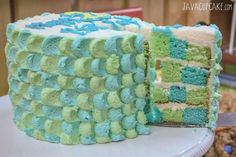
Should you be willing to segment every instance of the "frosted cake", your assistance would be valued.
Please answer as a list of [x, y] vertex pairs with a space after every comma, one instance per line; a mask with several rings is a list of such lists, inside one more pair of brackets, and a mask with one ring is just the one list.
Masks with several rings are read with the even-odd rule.
[[[55, 143], [70, 144], [84, 144], [105, 143], [123, 140], [127, 138], [134, 138], [139, 135], [145, 135], [150, 133], [150, 129], [146, 124], [147, 122], [160, 125], [170, 124], [176, 126], [186, 125], [191, 126], [205, 126], [211, 128], [215, 127], [218, 104], [217, 97], [218, 80], [217, 75], [220, 69], [219, 62], [221, 57], [219, 48], [221, 36], [216, 26], [176, 27], [159, 27], [136, 18], [132, 18], [125, 16], [112, 16], [108, 14], [102, 14], [74, 12], [58, 14], [47, 13], [8, 24], [7, 31], [7, 44], [5, 49], [9, 74], [8, 80], [9, 84], [9, 94], [14, 110], [14, 121], [18, 128], [22, 130], [28, 135], [37, 139]], [[191, 33], [196, 34], [201, 34], [196, 36], [191, 36]], [[206, 40], [198, 40], [207, 36]], [[196, 75], [197, 79], [189, 78]], [[194, 98], [197, 92], [198, 97]]]

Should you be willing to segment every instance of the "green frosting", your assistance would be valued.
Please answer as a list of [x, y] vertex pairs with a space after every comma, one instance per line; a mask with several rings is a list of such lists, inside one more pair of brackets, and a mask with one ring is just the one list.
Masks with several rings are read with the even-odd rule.
[[91, 136], [93, 132], [92, 131], [92, 124], [90, 123], [81, 123], [79, 126], [79, 133], [83, 136]]
[[98, 92], [98, 91], [102, 91], [104, 88], [104, 81], [105, 81], [104, 77], [92, 77], [90, 81], [90, 88], [95, 91]]
[[136, 36], [134, 35], [127, 35], [125, 36], [124, 36], [121, 42], [121, 47], [123, 51], [123, 52], [127, 53], [131, 53], [135, 51], [134, 43], [136, 38]]
[[111, 138], [107, 137], [100, 137], [96, 136], [95, 138], [97, 143], [101, 143], [102, 144], [107, 143], [112, 141]]
[[101, 122], [107, 119], [108, 115], [107, 116], [107, 111], [105, 110], [99, 110], [95, 109], [93, 112], [93, 117], [96, 122]]
[[56, 106], [61, 106], [60, 100], [59, 97], [60, 93], [54, 89], [52, 88], [43, 88], [41, 95], [42, 103], [49, 105]]
[[125, 132], [126, 137], [130, 138], [134, 138], [137, 137], [137, 133], [135, 129], [130, 129]]
[[77, 118], [77, 112], [74, 108], [70, 107], [64, 107], [62, 111], [62, 115], [65, 120], [65, 121], [72, 122], [70, 121], [75, 121]]
[[89, 49], [92, 55], [97, 58], [106, 57], [105, 51], [104, 48], [105, 40], [103, 39], [94, 39], [90, 44]]
[[46, 120], [44, 125], [45, 131], [52, 134], [56, 134], [56, 135], [60, 134], [60, 128], [61, 122], [60, 121], [50, 120], [48, 120], [50, 119]]
[[121, 101], [118, 93], [116, 92], [109, 92], [108, 97], [107, 95], [107, 100], [109, 105], [114, 108], [118, 108], [122, 106], [122, 102]]
[[31, 101], [31, 105], [30, 103], [32, 111], [32, 112], [40, 116], [42, 116], [43, 115], [42, 110], [42, 105], [39, 103], [35, 101]]
[[78, 101], [77, 105], [82, 109], [87, 110], [91, 110], [92, 108], [91, 99], [90, 101], [91, 98], [89, 93], [81, 93], [83, 94], [79, 94], [77, 100], [78, 98], [77, 103]]
[[41, 140], [45, 139], [44, 138], [44, 132], [43, 131], [35, 130], [34, 129], [33, 135], [36, 139]]
[[114, 54], [110, 55], [106, 62], [106, 69], [108, 73], [113, 74], [118, 74], [119, 70], [119, 65], [120, 67], [119, 60], [119, 56], [118, 56]]
[[129, 115], [133, 114], [135, 112], [135, 108], [134, 104], [124, 104], [123, 108], [122, 109], [124, 114], [128, 116]]
[[145, 97], [147, 93], [146, 88], [144, 84], [140, 84], [136, 86], [135, 91], [136, 96], [140, 98], [145, 98]]
[[36, 35], [32, 35], [27, 39], [26, 44], [28, 46], [26, 46], [29, 51], [36, 52], [41, 52], [42, 49], [41, 48], [42, 43], [44, 39], [44, 37], [42, 36]]
[[65, 54], [63, 55], [74, 56], [72, 55], [73, 53], [72, 52], [71, 45], [73, 41], [73, 39], [69, 38], [62, 38], [64, 39], [60, 40], [59, 47], [60, 53]]
[[51, 56], [43, 56], [41, 59], [40, 66], [43, 71], [48, 72], [53, 74], [57, 74], [58, 73], [58, 69], [57, 64], [59, 60], [59, 57]]
[[80, 139], [79, 136], [74, 136], [63, 133], [60, 135], [60, 143], [64, 144], [69, 145], [79, 144], [80, 143]]
[[113, 134], [117, 134], [121, 133], [123, 129], [122, 128], [121, 123], [118, 121], [115, 121], [111, 122], [110, 126], [111, 124], [110, 128], [111, 126], [111, 131]]
[[59, 75], [57, 79], [58, 81], [58, 83], [62, 89], [67, 89], [72, 88], [72, 85], [73, 77], [63, 76], [65, 75]]
[[74, 66], [76, 75], [80, 76], [78, 77], [86, 78], [91, 76], [93, 74], [90, 72], [91, 68], [91, 61], [92, 61], [90, 57], [84, 57], [80, 58], [75, 61], [75, 65]]
[[146, 67], [146, 62], [145, 64], [146, 60], [146, 59], [143, 53], [141, 54], [140, 54], [136, 56], [135, 61], [138, 67], [142, 68], [143, 69], [147, 68]]
[[11, 32], [10, 39], [12, 44], [18, 45], [17, 39], [19, 34], [19, 30], [14, 30]]
[[122, 85], [124, 85], [126, 87], [132, 86], [133, 84], [133, 77], [131, 73], [127, 74], [124, 74], [122, 77]]
[[29, 71], [28, 71], [27, 75], [27, 79], [28, 79], [30, 83], [34, 85], [42, 83], [41, 82], [41, 78], [40, 74], [35, 72]]
[[26, 67], [26, 60], [29, 54], [28, 52], [23, 50], [24, 51], [17, 51], [16, 55], [15, 62], [22, 67]]
[[147, 122], [147, 121], [144, 111], [139, 111], [137, 114], [137, 118], [138, 122], [142, 124], [146, 124]]

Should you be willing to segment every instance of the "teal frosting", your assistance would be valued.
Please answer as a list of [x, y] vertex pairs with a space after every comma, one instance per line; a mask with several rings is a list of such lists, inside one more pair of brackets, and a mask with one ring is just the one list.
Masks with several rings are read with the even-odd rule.
[[11, 23], [7, 25], [6, 35], [8, 43], [9, 41], [10, 43], [10, 38], [11, 34], [15, 27], [15, 25]]
[[17, 93], [19, 89], [18, 87], [20, 83], [19, 81], [13, 78], [10, 78], [9, 80], [10, 88], [9, 86], [10, 89], [15, 91]]
[[121, 81], [121, 80], [119, 76], [113, 75], [108, 75], [108, 76], [105, 82], [105, 86], [108, 90], [113, 91], [118, 89], [119, 87], [120, 89]]
[[32, 119], [32, 124], [34, 128], [40, 130], [44, 129], [44, 125], [46, 118], [44, 117], [33, 116]]
[[124, 73], [130, 73], [134, 72], [135, 68], [136, 68], [135, 59], [134, 55], [130, 54], [124, 54], [121, 59], [120, 61], [120, 65], [121, 69]]
[[91, 41], [91, 39], [87, 38], [80, 38], [82, 37], [75, 39], [72, 43], [71, 48], [74, 55], [78, 57], [85, 57], [90, 56], [89, 50], [89, 46]]
[[91, 112], [87, 111], [80, 110], [78, 113], [78, 115], [79, 119], [83, 122], [88, 122], [92, 120], [92, 117]]
[[28, 92], [28, 93], [30, 97], [32, 100], [37, 100], [38, 102], [41, 98], [41, 96], [42, 88], [44, 87], [36, 85], [31, 85], [30, 87], [29, 85]]
[[31, 32], [27, 30], [23, 30], [22, 32], [21, 30], [18, 36], [18, 43], [20, 47], [20, 48], [25, 49], [26, 47], [26, 42], [29, 36], [31, 36]]
[[120, 93], [120, 97], [122, 101], [122, 102], [127, 103], [129, 103], [133, 101], [134, 99], [134, 91], [130, 88], [126, 88], [122, 89]]
[[142, 52], [143, 54], [144, 49], [144, 45], [143, 47], [144, 41], [144, 36], [140, 34], [138, 36], [137, 34], [134, 45], [136, 51], [141, 54]]
[[139, 84], [144, 82], [145, 78], [145, 71], [143, 69], [139, 68], [137, 68], [136, 73], [134, 75], [134, 79], [136, 83], [140, 83]]
[[15, 61], [16, 55], [16, 54], [18, 50], [15, 46], [11, 46], [13, 47], [9, 47], [11, 48], [7, 51], [9, 51], [8, 54], [8, 61], [13, 62]]
[[28, 70], [26, 69], [19, 69], [21, 68], [17, 69], [17, 75], [20, 81], [27, 82], [27, 76]]
[[49, 142], [56, 143], [60, 143], [60, 137], [53, 134], [48, 134], [50, 133], [45, 132], [45, 136], [44, 139]]
[[113, 54], [120, 55], [122, 52], [121, 47], [120, 49], [121, 45], [120, 46], [122, 38], [123, 37], [117, 36], [113, 36], [109, 38], [105, 41], [104, 47], [106, 54], [110, 55]]
[[153, 124], [158, 123], [162, 123], [163, 121], [163, 116], [161, 111], [157, 108], [155, 104], [151, 104], [150, 106], [150, 110], [146, 115], [148, 122]]
[[142, 124], [138, 123], [136, 127], [136, 129], [138, 133], [139, 134], [146, 135], [150, 134], [150, 128]]
[[58, 76], [47, 73], [41, 73], [41, 77], [42, 83], [44, 87], [57, 88], [59, 87], [57, 80]]
[[135, 115], [131, 115], [131, 116], [124, 117], [122, 121], [122, 126], [126, 129], [133, 129], [136, 125], [137, 123]]
[[77, 105], [77, 94], [75, 90], [66, 90], [62, 91], [60, 95], [60, 100], [65, 104], [63, 105], [73, 106]]
[[67, 75], [71, 76], [74, 75], [74, 67], [73, 69], [74, 65], [74, 59], [69, 57], [61, 57], [58, 63], [58, 67], [59, 71], [62, 75]]
[[72, 122], [70, 123], [63, 121], [61, 125], [61, 130], [65, 133], [71, 135], [77, 134], [78, 133], [79, 123], [77, 122]]
[[59, 45], [59, 43], [62, 38], [63, 37], [55, 36], [50, 36], [46, 38], [45, 38], [42, 43], [42, 47], [41, 47], [44, 54], [49, 55], [55, 55], [60, 54]]
[[106, 137], [109, 136], [110, 125], [108, 121], [106, 121], [104, 122], [96, 123], [95, 126], [95, 134], [98, 136]]
[[123, 117], [123, 115], [121, 109], [110, 109], [108, 113], [108, 116], [111, 121], [120, 121]]
[[91, 67], [91, 71], [92, 71], [94, 75], [98, 76], [102, 76], [106, 75], [105, 63], [105, 59], [94, 59], [92, 62]]
[[22, 107], [16, 107], [14, 110], [14, 112], [13, 121], [16, 122], [20, 120], [22, 116], [23, 112], [24, 111], [20, 108]]
[[156, 72], [155, 68], [150, 68], [150, 81], [153, 82], [156, 80]]
[[145, 99], [139, 98], [137, 98], [135, 102], [135, 107], [139, 110], [143, 110], [146, 105], [146, 103], [147, 103]]
[[31, 112], [32, 110], [30, 105], [31, 101], [24, 98], [22, 98], [19, 103], [19, 105], [22, 109], [24, 112]]
[[73, 80], [73, 87], [79, 92], [85, 92], [89, 91], [89, 80], [87, 79], [83, 79], [77, 78]]
[[24, 132], [26, 133], [26, 135], [33, 137], [33, 133], [34, 129], [30, 128], [26, 128], [25, 130], [24, 128]]
[[92, 137], [88, 136], [90, 137], [80, 136], [80, 142], [83, 144], [87, 145], [96, 143], [95, 139], [96, 138]]
[[186, 108], [183, 112], [183, 122], [186, 124], [193, 124], [201, 126], [204, 126], [206, 122], [208, 113], [208, 110], [203, 108]]
[[40, 69], [40, 65], [41, 55], [39, 54], [32, 54], [28, 56], [26, 60], [27, 67], [32, 71], [39, 71]]
[[107, 101], [107, 94], [105, 93], [100, 93], [95, 95], [94, 94], [93, 100], [93, 104], [95, 108], [102, 110], [109, 108], [109, 105]]
[[64, 119], [62, 117], [61, 111], [62, 109], [58, 107], [52, 106], [48, 106], [44, 105], [42, 108], [42, 111], [44, 115], [50, 119], [55, 120], [60, 120]]
[[112, 141], [116, 142], [120, 141], [125, 140], [125, 136], [122, 134], [112, 134], [111, 137]]

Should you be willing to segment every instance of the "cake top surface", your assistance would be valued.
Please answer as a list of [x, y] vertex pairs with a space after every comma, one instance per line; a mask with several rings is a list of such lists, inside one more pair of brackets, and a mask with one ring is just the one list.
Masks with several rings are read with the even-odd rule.
[[14, 27], [20, 30], [30, 31], [34, 34], [47, 35], [45, 36], [52, 35], [59, 35], [71, 37], [85, 36], [88, 37], [104, 37], [112, 35], [117, 35], [132, 34], [132, 32], [139, 32], [145, 28], [146, 29], [151, 30], [153, 26], [152, 24], [143, 21], [137, 18], [133, 18], [126, 16], [113, 16], [109, 14], [105, 13], [80, 12], [66, 12], [60, 14], [48, 13], [44, 13], [38, 16], [33, 17], [20, 20], [14, 23]]

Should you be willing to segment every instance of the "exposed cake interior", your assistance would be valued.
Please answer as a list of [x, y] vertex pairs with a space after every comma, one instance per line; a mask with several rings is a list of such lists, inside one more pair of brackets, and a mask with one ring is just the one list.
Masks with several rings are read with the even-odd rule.
[[151, 98], [152, 102], [157, 109], [152, 109], [153, 113], [157, 115], [153, 120], [151, 115], [149, 120], [156, 124], [173, 125], [179, 124], [187, 126], [206, 126], [215, 129], [218, 110], [218, 99], [219, 95], [217, 90], [219, 85], [218, 75], [221, 68], [219, 64], [221, 57], [221, 53], [220, 46], [222, 37], [217, 27], [212, 25], [210, 26], [205, 26], [185, 27], [181, 26], [165, 27], [157, 27], [153, 30], [150, 41], [151, 61], [151, 66], [156, 70], [152, 70], [151, 77], [154, 82], [151, 86]]

